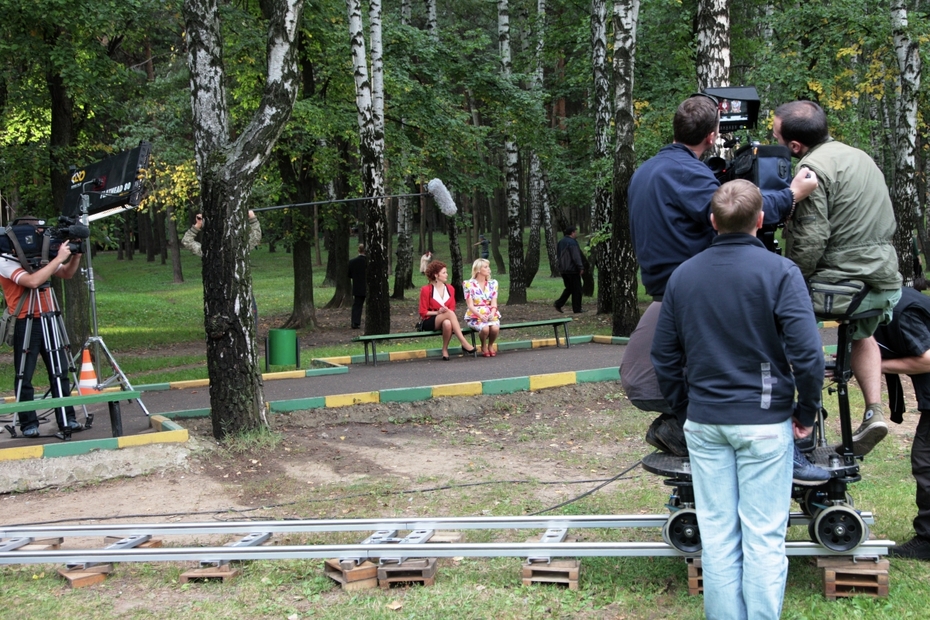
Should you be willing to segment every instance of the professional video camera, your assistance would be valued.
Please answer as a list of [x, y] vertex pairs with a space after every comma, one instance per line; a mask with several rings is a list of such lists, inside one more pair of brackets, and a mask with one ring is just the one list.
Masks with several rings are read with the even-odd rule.
[[63, 243], [67, 243], [72, 254], [80, 254], [83, 250], [83, 241], [89, 237], [90, 231], [87, 227], [77, 222], [75, 218], [59, 216], [57, 226], [48, 226], [44, 220], [20, 218], [12, 222], [0, 237], [0, 253], [17, 257], [23, 265], [35, 267], [57, 255]]
[[[783, 190], [789, 187], [792, 179], [790, 151], [786, 147], [778, 145], [763, 145], [750, 138], [749, 143], [737, 149], [730, 160], [715, 156], [706, 161], [720, 183], [736, 179], [749, 180], [763, 191], [772, 190]], [[720, 133], [730, 133], [745, 129], [754, 129], [757, 125], [760, 103], [756, 89], [752, 87], [721, 87], [704, 89], [703, 93], [717, 100], [720, 113]], [[781, 254], [774, 234], [782, 222], [766, 220], [758, 236], [769, 250]], [[739, 145], [740, 138], [735, 136], [723, 144], [728, 149]]]

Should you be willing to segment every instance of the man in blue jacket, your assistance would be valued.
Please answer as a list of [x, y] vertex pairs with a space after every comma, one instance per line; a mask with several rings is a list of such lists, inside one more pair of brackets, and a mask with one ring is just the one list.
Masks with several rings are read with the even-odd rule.
[[652, 347], [652, 358], [661, 390], [674, 414], [686, 413], [685, 434], [688, 447], [703, 548], [702, 559], [705, 614], [710, 618], [779, 618], [787, 571], [785, 540], [791, 498], [794, 440], [809, 436], [820, 407], [825, 361], [810, 298], [801, 272], [794, 263], [767, 250], [754, 233], [763, 225], [762, 194], [751, 182], [740, 180], [725, 183], [713, 194], [711, 223], [719, 233], [708, 249], [681, 264], [668, 280]]
[[[647, 442], [664, 451], [686, 457], [687, 451], [681, 426], [685, 421], [670, 414], [659, 392], [649, 354], [659, 308], [668, 278], [678, 265], [707, 248], [715, 236], [710, 220], [710, 200], [720, 184], [709, 167], [700, 160], [703, 155], [714, 148], [718, 136], [719, 112], [717, 99], [700, 93], [687, 99], [678, 108], [673, 120], [674, 142], [664, 147], [653, 157], [641, 165], [632, 177], [628, 191], [629, 214], [631, 234], [644, 288], [654, 302], [646, 311], [631, 337], [621, 362], [621, 377], [624, 389], [630, 401], [640, 409], [662, 413], [653, 423], [646, 436]], [[763, 206], [766, 224], [776, 224], [787, 218], [795, 202], [806, 198], [817, 185], [817, 177], [802, 171], [792, 181], [788, 189], [763, 192]]]

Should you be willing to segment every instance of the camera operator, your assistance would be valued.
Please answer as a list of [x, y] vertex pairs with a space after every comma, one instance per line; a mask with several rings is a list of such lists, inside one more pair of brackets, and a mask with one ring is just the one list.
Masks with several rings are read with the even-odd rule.
[[816, 173], [821, 184], [805, 199], [798, 198], [796, 210], [788, 219], [784, 233], [787, 257], [796, 263], [807, 281], [813, 277], [830, 283], [855, 279], [863, 282], [871, 288], [855, 312], [881, 308], [884, 314], [857, 322], [851, 350], [851, 368], [864, 397], [866, 407], [862, 422], [853, 434], [853, 452], [860, 456], [868, 453], [888, 432], [881, 399], [881, 354], [873, 334], [878, 326], [891, 321], [893, 308], [901, 296], [901, 279], [893, 238], [896, 228], [894, 212], [883, 173], [867, 153], [832, 139], [829, 135], [826, 115], [820, 106], [810, 101], [796, 101], [780, 105], [775, 112], [773, 132], [779, 144], [786, 146], [799, 161], [799, 170], [809, 169]]
[[[678, 265], [709, 247], [716, 234], [710, 222], [711, 200], [720, 183], [712, 171], [700, 158], [714, 147], [718, 134], [720, 116], [717, 98], [704, 94], [695, 94], [681, 103], [673, 117], [674, 142], [664, 147], [653, 157], [638, 167], [631, 180], [628, 191], [630, 228], [643, 285], [653, 300], [630, 338], [621, 363], [621, 377], [624, 390], [632, 403], [640, 409], [661, 413], [647, 431], [646, 441], [661, 450], [680, 456], [688, 454], [682, 427], [685, 421], [672, 414], [659, 389], [649, 353], [667, 280]], [[785, 220], [796, 200], [805, 199], [817, 185], [817, 177], [803, 172], [796, 175], [786, 190], [762, 192], [765, 221], [776, 223]]]
[[[28, 298], [23, 305], [16, 320], [13, 345], [14, 355], [14, 373], [18, 373], [22, 366], [22, 376], [16, 375], [14, 386], [20, 402], [32, 401], [35, 397], [32, 380], [40, 354], [47, 370], [53, 397], [62, 397], [70, 395], [70, 386], [67, 371], [61, 376], [55, 376], [53, 368], [69, 369], [70, 363], [64, 350], [50, 350], [43, 332], [42, 313], [58, 309], [48, 285], [51, 276], [69, 279], [78, 271], [81, 256], [72, 257], [72, 250], [69, 243], [61, 243], [56, 256], [31, 273], [15, 255], [0, 254], [0, 283], [8, 308], [15, 309], [23, 296], [35, 291], [28, 351], [24, 350], [26, 338], [26, 320], [30, 310], [30, 304]], [[19, 425], [25, 438], [34, 438], [40, 436], [39, 425], [36, 410], [19, 412]], [[62, 428], [59, 420], [59, 430], [69, 433], [83, 430], [83, 426], [76, 421], [74, 407], [65, 407], [68, 428]], [[40, 221], [32, 216], [16, 220], [20, 224], [40, 225]], [[53, 355], [61, 356], [54, 364]]]

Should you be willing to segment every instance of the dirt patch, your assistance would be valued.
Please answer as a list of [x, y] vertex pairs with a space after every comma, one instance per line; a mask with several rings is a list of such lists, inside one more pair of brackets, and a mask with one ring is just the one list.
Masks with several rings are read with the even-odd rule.
[[[185, 466], [150, 475], [19, 494], [0, 495], [0, 522], [7, 524], [69, 520], [83, 522], [115, 517], [137, 520], [197, 520], [249, 514], [256, 508], [258, 518], [293, 516], [294, 504], [304, 500], [339, 497], [355, 485], [379, 485], [397, 491], [504, 480], [565, 481], [611, 478], [652, 450], [642, 439], [653, 415], [633, 408], [621, 393], [619, 382], [605, 382], [494, 396], [456, 397], [408, 403], [367, 404], [335, 409], [319, 409], [272, 416], [271, 424], [279, 439], [276, 443], [235, 450], [219, 447], [212, 437], [209, 419], [186, 421], [194, 447]], [[890, 424], [890, 433], [909, 445], [918, 417], [909, 380], [904, 382], [909, 408], [903, 425]], [[535, 485], [527, 500], [545, 506], [564, 498], [573, 490], [563, 484]], [[457, 514], [455, 505], [446, 514]], [[623, 480], [615, 484], [639, 484]], [[836, 415], [827, 420], [835, 425]]]

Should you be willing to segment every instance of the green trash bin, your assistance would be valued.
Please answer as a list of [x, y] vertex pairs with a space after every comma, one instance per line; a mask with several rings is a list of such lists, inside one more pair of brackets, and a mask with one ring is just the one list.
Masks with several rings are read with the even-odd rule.
[[283, 366], [295, 365], [300, 369], [300, 353], [296, 330], [290, 329], [270, 329], [265, 344], [265, 350], [266, 372], [269, 371], [270, 365]]

